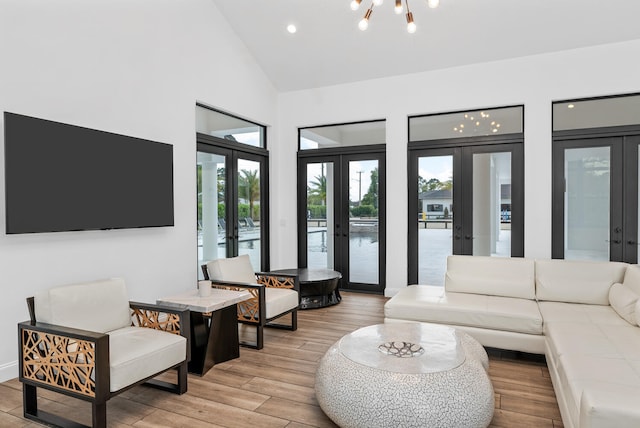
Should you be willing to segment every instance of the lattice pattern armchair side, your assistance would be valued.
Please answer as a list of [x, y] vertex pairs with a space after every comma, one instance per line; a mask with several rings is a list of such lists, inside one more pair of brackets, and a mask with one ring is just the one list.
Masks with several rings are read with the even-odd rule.
[[[253, 297], [238, 304], [238, 322], [256, 326], [256, 343], [241, 342], [242, 345], [258, 349], [262, 349], [264, 345], [264, 326], [292, 330], [297, 330], [297, 312], [300, 303], [299, 282], [297, 275], [275, 274], [267, 272], [254, 273], [248, 256], [244, 255], [233, 258], [215, 260], [202, 265], [204, 278], [211, 281], [213, 287], [237, 290], [248, 290]], [[290, 313], [291, 323], [287, 324], [276, 323], [275, 320]]]
[[[188, 311], [126, 301], [126, 291], [122, 280], [113, 279], [56, 288], [39, 293], [27, 299], [31, 321], [18, 323], [19, 347], [19, 379], [23, 384], [23, 405], [25, 418], [54, 426], [82, 426], [61, 416], [38, 410], [37, 389], [42, 388], [92, 402], [92, 427], [106, 427], [106, 402], [112, 397], [138, 384], [143, 383], [180, 394], [187, 391], [187, 375], [189, 320]], [[159, 374], [170, 369], [177, 369], [176, 384], [152, 379]], [[81, 304], [73, 310], [74, 303]], [[89, 328], [78, 328], [79, 324]], [[105, 313], [111, 319], [105, 320]]]

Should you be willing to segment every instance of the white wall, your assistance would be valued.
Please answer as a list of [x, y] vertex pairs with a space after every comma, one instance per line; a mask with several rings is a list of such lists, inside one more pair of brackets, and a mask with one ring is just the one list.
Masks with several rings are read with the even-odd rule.
[[629, 42], [435, 71], [281, 94], [279, 98], [278, 123], [281, 146], [271, 154], [272, 163], [280, 166], [272, 176], [272, 185], [277, 186], [278, 192], [272, 196], [273, 218], [281, 228], [272, 237], [274, 265], [295, 259], [296, 229], [288, 226], [295, 223], [295, 169], [284, 167], [295, 162], [297, 127], [387, 118], [387, 260], [386, 295], [392, 295], [407, 284], [407, 193], [388, 189], [407, 189], [406, 145], [407, 135], [407, 116], [412, 115], [522, 104], [525, 108], [525, 257], [549, 258], [551, 254], [551, 103], [556, 100], [634, 92], [640, 91], [640, 60], [640, 41]]
[[[174, 144], [175, 228], [166, 228], [6, 236], [4, 232], [4, 173], [0, 179], [0, 381], [17, 376], [17, 323], [28, 318], [25, 299], [36, 291], [54, 285], [117, 275], [126, 278], [132, 299], [152, 302], [159, 296], [193, 286], [196, 280], [195, 127], [194, 105], [197, 100], [266, 125], [271, 156], [271, 243], [272, 269], [296, 266], [296, 159], [297, 127], [385, 118], [387, 122], [387, 189], [406, 189], [407, 115], [518, 104], [525, 104], [525, 256], [549, 258], [551, 242], [550, 196], [551, 180], [551, 100], [640, 91], [639, 41], [598, 47], [283, 94], [278, 94], [209, 0], [1, 0], [0, 5], [0, 109]], [[407, 247], [407, 192], [395, 191], [387, 194], [387, 295], [406, 285]], [[0, 150], [0, 169], [5, 163]]]
[[0, 381], [17, 376], [17, 322], [28, 319], [25, 299], [36, 291], [55, 285], [114, 276], [125, 277], [132, 300], [152, 302], [162, 295], [195, 286], [197, 269], [196, 255], [195, 150], [195, 102], [201, 101], [266, 125], [275, 124], [276, 91], [228, 26], [210, 0], [1, 0], [0, 9], [0, 112], [7, 111], [174, 144], [175, 227], [145, 229], [17, 235], [5, 235], [4, 182], [4, 150], [0, 150], [0, 330]]

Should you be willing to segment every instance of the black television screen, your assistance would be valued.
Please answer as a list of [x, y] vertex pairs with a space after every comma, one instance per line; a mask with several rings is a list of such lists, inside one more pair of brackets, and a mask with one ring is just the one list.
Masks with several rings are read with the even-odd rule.
[[5, 112], [4, 117], [6, 234], [168, 226], [174, 225], [173, 192], [173, 145]]

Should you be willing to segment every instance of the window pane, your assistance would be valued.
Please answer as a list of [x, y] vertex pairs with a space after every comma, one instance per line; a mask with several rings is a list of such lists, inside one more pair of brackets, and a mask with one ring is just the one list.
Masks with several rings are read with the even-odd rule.
[[610, 147], [605, 147], [566, 149], [565, 154], [565, 181], [566, 185], [565, 196], [565, 246], [564, 251], [565, 259], [609, 260], [610, 200]]
[[227, 140], [231, 142], [236, 142], [256, 147], [265, 147], [265, 127], [251, 122], [247, 121], [213, 110], [200, 106], [196, 106], [196, 132], [213, 136]]
[[453, 156], [429, 156], [419, 158], [418, 163], [419, 168], [418, 187], [419, 213], [417, 213], [418, 233], [418, 283], [444, 286], [447, 256], [452, 255], [453, 194]]
[[553, 131], [595, 128], [614, 126], [635, 125], [640, 124], [640, 95], [629, 96], [559, 102], [553, 104]]
[[[197, 221], [198, 243], [198, 267], [208, 261], [225, 257], [225, 232], [226, 228], [225, 219], [226, 215], [225, 198], [226, 189], [225, 176], [225, 156], [197, 151]], [[200, 269], [197, 270], [201, 276]]]
[[413, 142], [457, 138], [462, 138], [519, 133], [523, 133], [523, 106], [479, 110], [411, 117], [409, 121], [409, 141]]
[[378, 263], [379, 259], [378, 196], [378, 160], [366, 160], [362, 161], [349, 161], [350, 189], [349, 193], [350, 207], [349, 230], [349, 282], [369, 284], [377, 284], [379, 274]]
[[366, 145], [385, 144], [386, 138], [386, 134], [385, 121], [370, 122], [325, 126], [300, 129], [300, 150], [306, 150], [326, 148], [346, 146], [357, 146]]
[[510, 257], [511, 251], [511, 153], [507, 152], [499, 153], [478, 153], [473, 155], [473, 255], [487, 256]]
[[260, 163], [256, 161], [252, 161], [244, 159], [238, 159], [238, 198], [237, 202], [238, 224], [238, 255], [249, 255], [254, 271], [260, 271], [261, 263], [261, 230], [260, 211]]
[[307, 168], [307, 264], [309, 268], [334, 269], [334, 211], [333, 206], [334, 172], [334, 163], [308, 163]]

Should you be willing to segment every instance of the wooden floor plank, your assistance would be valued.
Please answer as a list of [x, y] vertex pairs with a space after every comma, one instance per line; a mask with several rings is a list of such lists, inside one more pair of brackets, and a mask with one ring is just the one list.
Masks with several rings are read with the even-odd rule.
[[[265, 329], [265, 348], [259, 351], [241, 347], [240, 358], [217, 365], [203, 376], [189, 375], [189, 391], [181, 396], [141, 386], [129, 390], [108, 402], [109, 428], [123, 428], [180, 427], [188, 428], [247, 427], [286, 428], [335, 427], [334, 423], [322, 412], [315, 397], [315, 372], [319, 361], [329, 347], [344, 335], [361, 327], [383, 322], [383, 306], [387, 299], [378, 295], [343, 292], [343, 301], [336, 306], [311, 310], [299, 311], [298, 328], [295, 332], [277, 329]], [[563, 428], [548, 370], [544, 362], [511, 358], [506, 353], [490, 354], [490, 377], [494, 386], [495, 412], [491, 427], [508, 427]], [[39, 426], [22, 418], [22, 386], [15, 378], [0, 385], [0, 427], [31, 427]], [[85, 423], [90, 420], [90, 409], [88, 403], [43, 390], [39, 395], [42, 408], [63, 413]], [[247, 336], [253, 333], [247, 327]]]
[[13, 409], [22, 407], [22, 395], [21, 391], [4, 385], [0, 385], [0, 412], [9, 412]]
[[181, 415], [161, 409], [157, 409], [156, 411], [134, 424], [133, 427], [138, 428], [224, 428], [224, 425], [217, 425], [212, 422], [203, 421], [192, 417]]
[[268, 415], [284, 417], [290, 420], [315, 427], [324, 428], [332, 428], [336, 426], [322, 411], [317, 405], [310, 405], [288, 400], [273, 397], [260, 407], [257, 411], [263, 414]]

